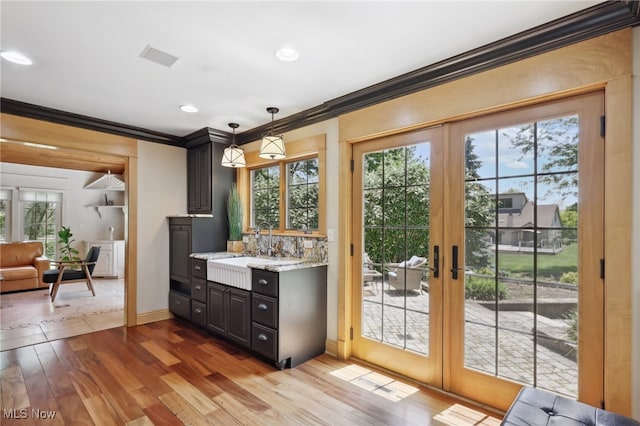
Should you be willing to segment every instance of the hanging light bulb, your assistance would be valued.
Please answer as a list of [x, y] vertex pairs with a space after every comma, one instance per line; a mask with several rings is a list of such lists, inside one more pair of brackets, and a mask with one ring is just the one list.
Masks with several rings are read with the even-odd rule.
[[229, 147], [225, 148], [222, 159], [221, 164], [224, 167], [241, 168], [246, 166], [246, 163], [243, 149], [239, 148], [235, 141], [235, 129], [239, 127], [239, 124], [235, 123], [227, 123], [233, 130], [232, 142]]
[[272, 116], [271, 129], [269, 133], [263, 137], [260, 150], [259, 157], [273, 160], [286, 158], [285, 144], [282, 136], [274, 135], [273, 126], [274, 114], [279, 112], [279, 109], [275, 107], [268, 107], [267, 110]]

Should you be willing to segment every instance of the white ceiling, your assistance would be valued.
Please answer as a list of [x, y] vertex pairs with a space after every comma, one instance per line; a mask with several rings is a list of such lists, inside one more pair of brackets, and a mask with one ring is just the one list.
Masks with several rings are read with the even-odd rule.
[[[0, 51], [19, 50], [35, 62], [29, 67], [1, 61], [1, 97], [182, 137], [206, 126], [229, 132], [228, 122], [239, 122], [239, 133], [264, 124], [272, 119], [265, 108], [272, 105], [281, 108], [276, 120], [322, 104], [327, 101], [592, 6], [602, 1], [291, 1], [137, 1], [0, 1]], [[138, 57], [147, 44], [179, 58], [169, 69]], [[289, 63], [280, 62], [273, 53], [285, 43], [294, 47], [301, 53], [297, 62]], [[192, 104], [200, 108], [196, 114], [187, 114], [177, 109], [180, 104]]]

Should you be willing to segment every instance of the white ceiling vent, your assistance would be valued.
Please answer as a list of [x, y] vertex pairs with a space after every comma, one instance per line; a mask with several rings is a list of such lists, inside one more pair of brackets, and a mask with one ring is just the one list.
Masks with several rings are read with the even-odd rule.
[[152, 47], [148, 44], [139, 55], [140, 57], [164, 66], [169, 67], [173, 65], [179, 58], [169, 54], [161, 51]]
[[125, 191], [125, 182], [117, 176], [112, 174], [109, 170], [108, 173], [104, 175], [96, 180], [84, 186], [84, 189], [113, 190], [114, 191]]

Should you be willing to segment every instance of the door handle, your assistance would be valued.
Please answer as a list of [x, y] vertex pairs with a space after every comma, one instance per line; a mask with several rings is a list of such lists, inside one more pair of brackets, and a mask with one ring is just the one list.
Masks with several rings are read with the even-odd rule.
[[433, 261], [433, 266], [432, 270], [434, 279], [439, 277], [439, 246], [435, 244], [434, 248]]
[[452, 279], [457, 280], [458, 278], [458, 246], [453, 244], [452, 249], [452, 267], [451, 271], [452, 275]]

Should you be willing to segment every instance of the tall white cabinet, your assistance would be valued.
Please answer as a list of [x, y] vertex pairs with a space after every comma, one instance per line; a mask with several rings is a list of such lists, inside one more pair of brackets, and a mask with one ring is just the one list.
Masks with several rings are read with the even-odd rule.
[[97, 263], [92, 275], [94, 277], [111, 277], [124, 278], [124, 247], [125, 249], [124, 240], [96, 240], [92, 241], [86, 241], [85, 252], [87, 252], [93, 245], [101, 248]]

